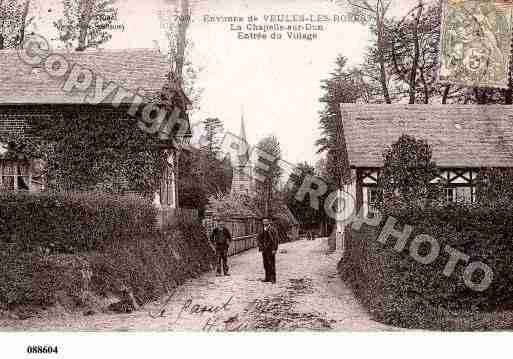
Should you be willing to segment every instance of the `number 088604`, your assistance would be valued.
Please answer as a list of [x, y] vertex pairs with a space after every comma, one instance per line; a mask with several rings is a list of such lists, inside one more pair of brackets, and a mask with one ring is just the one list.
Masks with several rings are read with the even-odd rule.
[[27, 346], [27, 353], [30, 354], [58, 354], [58, 348], [57, 346], [43, 345], [31, 345]]

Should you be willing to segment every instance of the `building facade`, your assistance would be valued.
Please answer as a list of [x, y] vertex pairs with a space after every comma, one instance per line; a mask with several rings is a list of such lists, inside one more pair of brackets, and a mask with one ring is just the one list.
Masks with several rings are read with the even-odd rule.
[[[351, 170], [352, 182], [345, 185], [345, 190], [354, 197], [356, 208], [362, 208], [367, 213], [377, 193], [377, 182], [383, 167], [383, 152], [399, 139], [403, 134], [427, 141], [432, 149], [432, 159], [439, 168], [440, 176], [432, 179], [432, 183], [443, 182], [446, 199], [450, 201], [474, 202], [476, 198], [476, 179], [480, 171], [485, 168], [513, 168], [513, 107], [500, 105], [380, 105], [340, 104], [348, 159]], [[337, 230], [343, 233], [344, 227]]]
[[[106, 50], [58, 53], [70, 67], [68, 73], [58, 77], [50, 75], [44, 64], [30, 65], [21, 61], [16, 51], [0, 51], [0, 65], [5, 71], [4, 76], [0, 82], [0, 189], [11, 191], [40, 191], [46, 188], [43, 165], [40, 160], [22, 155], [12, 150], [6, 140], [23, 134], [32, 120], [45, 119], [57, 122], [72, 119], [87, 120], [87, 118], [100, 118], [106, 121], [124, 119], [137, 118], [147, 103], [153, 102], [168, 82], [169, 65], [165, 57], [156, 50]], [[178, 204], [175, 173], [177, 144], [173, 137], [161, 141], [158, 147], [150, 150], [166, 152], [168, 160], [161, 173], [160, 188], [155, 194], [155, 204], [162, 209], [175, 209]], [[81, 86], [78, 78], [73, 89], [66, 85], [70, 80], [71, 70], [78, 66], [91, 76], [89, 86]], [[141, 131], [136, 125], [133, 131]]]

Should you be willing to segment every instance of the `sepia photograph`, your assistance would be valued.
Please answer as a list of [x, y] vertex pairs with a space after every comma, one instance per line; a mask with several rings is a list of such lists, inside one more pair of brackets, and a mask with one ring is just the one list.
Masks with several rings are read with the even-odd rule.
[[[272, 356], [314, 356], [340, 355], [333, 342], [348, 346], [345, 356], [384, 355], [384, 347], [425, 345], [471, 355], [493, 345], [477, 344], [485, 335], [506, 342], [513, 329], [513, 82], [511, 73], [513, 0], [501, 0], [0, 0], [0, 340], [8, 358], [161, 357], [166, 345], [184, 346], [175, 356], [214, 356], [213, 341], [223, 350], [238, 342], [228, 355], [240, 356], [245, 346], [272, 348], [267, 339], [282, 348]], [[442, 343], [457, 332], [468, 344]], [[427, 351], [414, 356], [438, 357]], [[112, 351], [122, 344], [124, 352]]]

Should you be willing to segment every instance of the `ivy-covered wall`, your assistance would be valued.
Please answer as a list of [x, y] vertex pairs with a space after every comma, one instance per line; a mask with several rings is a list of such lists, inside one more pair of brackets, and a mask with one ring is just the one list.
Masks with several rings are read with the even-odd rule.
[[138, 127], [137, 119], [128, 114], [129, 105], [122, 105], [118, 108], [108, 105], [9, 105], [0, 107], [0, 142], [9, 143], [14, 151], [26, 154], [30, 157], [43, 159], [48, 163], [47, 174], [48, 186], [55, 189], [78, 190], [100, 190], [113, 193], [136, 192], [147, 195], [152, 194], [159, 186], [159, 178], [166, 159], [165, 151], [159, 151], [157, 146], [161, 144], [157, 136], [146, 133]]

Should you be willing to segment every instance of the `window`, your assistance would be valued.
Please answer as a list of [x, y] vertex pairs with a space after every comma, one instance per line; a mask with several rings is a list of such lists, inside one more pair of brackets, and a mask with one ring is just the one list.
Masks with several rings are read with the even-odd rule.
[[31, 179], [29, 165], [27, 162], [9, 161], [0, 161], [0, 189], [4, 191], [24, 191], [22, 190], [31, 191]]
[[375, 187], [366, 187], [368, 188], [364, 188], [363, 195], [364, 193], [364, 200], [363, 198], [364, 205], [364, 209], [366, 216], [369, 212], [373, 212], [373, 205], [378, 201], [379, 197], [379, 189]]
[[369, 188], [369, 193], [368, 198], [369, 208], [371, 208], [379, 199], [379, 190], [376, 188]]
[[448, 202], [471, 203], [475, 200], [475, 187], [452, 187], [450, 188], [445, 188], [444, 190], [445, 198]]
[[444, 191], [446, 201], [450, 202], [454, 202], [455, 194], [455, 188], [445, 188]]

